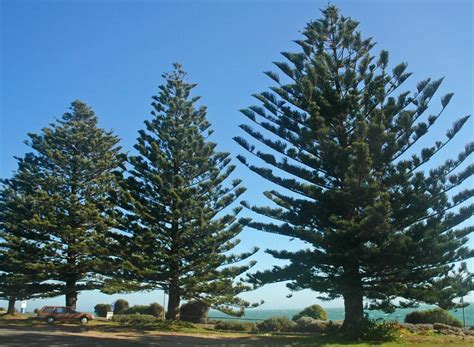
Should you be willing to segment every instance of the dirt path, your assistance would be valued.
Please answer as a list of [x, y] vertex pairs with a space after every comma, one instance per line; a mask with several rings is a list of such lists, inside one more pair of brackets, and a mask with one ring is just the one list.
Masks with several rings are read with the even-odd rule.
[[190, 334], [162, 333], [145, 334], [132, 332], [116, 333], [110, 333], [84, 332], [80, 333], [37, 328], [22, 328], [0, 327], [0, 346], [87, 346], [111, 346], [115, 347], [130, 346], [254, 346], [277, 345], [269, 341], [263, 341], [261, 337], [231, 337], [209, 336], [202, 336]]

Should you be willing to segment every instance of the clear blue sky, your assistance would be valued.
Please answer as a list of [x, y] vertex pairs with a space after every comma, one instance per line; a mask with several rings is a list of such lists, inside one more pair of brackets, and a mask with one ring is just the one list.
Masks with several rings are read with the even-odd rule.
[[[282, 59], [278, 52], [298, 49], [292, 40], [299, 38], [306, 21], [320, 17], [319, 9], [327, 5], [326, 1], [126, 1], [99, 0], [90, 1], [1, 0], [1, 147], [0, 177], [9, 177], [17, 165], [12, 156], [22, 156], [28, 149], [23, 143], [27, 132], [36, 132], [66, 111], [70, 103], [78, 98], [88, 103], [97, 112], [102, 127], [114, 130], [122, 139], [122, 146], [131, 151], [138, 131], [149, 116], [151, 96], [157, 92], [157, 86], [162, 83], [161, 74], [170, 69], [173, 62], [180, 61], [189, 74], [190, 80], [197, 83], [196, 93], [202, 96], [202, 103], [208, 106], [208, 116], [215, 129], [214, 141], [218, 142], [219, 148], [236, 154], [240, 151], [230, 138], [240, 132], [237, 125], [245, 120], [237, 110], [255, 103], [250, 94], [264, 90], [273, 83], [261, 72], [274, 68], [271, 62]], [[378, 43], [374, 50], [389, 49], [392, 63], [407, 61], [414, 74], [406, 85], [412, 88], [419, 79], [447, 76], [437, 97], [449, 91], [456, 92], [443, 121], [434, 128], [434, 136], [445, 132], [457, 117], [472, 113], [473, 79], [473, 9], [471, 1], [333, 1], [345, 14], [359, 21], [364, 36], [371, 36]], [[300, 308], [316, 302], [314, 293], [303, 291], [287, 299], [288, 290], [281, 284], [274, 284], [244, 295], [250, 300], [266, 299], [263, 308]], [[88, 310], [98, 302], [110, 302], [119, 297], [125, 297], [133, 304], [162, 301], [160, 293], [141, 293], [111, 297], [97, 293], [81, 293], [78, 304], [79, 309]], [[258, 245], [262, 248], [295, 248], [299, 244], [283, 238], [246, 229], [242, 234], [242, 250]], [[243, 168], [239, 168], [237, 174], [249, 189], [244, 199], [257, 203], [265, 203], [261, 193], [271, 186]], [[471, 119], [457, 139], [438, 156], [439, 161], [457, 153], [468, 140], [474, 138], [473, 123]], [[255, 257], [258, 269], [269, 268], [275, 261], [261, 251]], [[63, 304], [63, 297], [47, 301], [52, 304]], [[30, 304], [29, 309], [42, 305], [45, 300]], [[336, 301], [325, 306], [339, 306], [342, 302]], [[431, 137], [424, 144], [429, 145]]]

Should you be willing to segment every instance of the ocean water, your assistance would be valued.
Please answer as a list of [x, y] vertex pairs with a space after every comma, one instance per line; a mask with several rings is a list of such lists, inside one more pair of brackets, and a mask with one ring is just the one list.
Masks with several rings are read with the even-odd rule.
[[[271, 317], [282, 316], [290, 318], [297, 313], [301, 311], [301, 309], [269, 309], [265, 310], [256, 308], [257, 309], [247, 309], [244, 316], [239, 318], [229, 316], [218, 311], [211, 310], [209, 314], [209, 319], [227, 319], [247, 321], [260, 321]], [[406, 315], [407, 314], [415, 310], [422, 310], [432, 308], [432, 306], [421, 306], [416, 309], [397, 309], [393, 314], [388, 314], [381, 311], [366, 311], [370, 318], [376, 319], [381, 318], [381, 319], [394, 321], [403, 322]], [[326, 310], [328, 314], [328, 319], [336, 321], [344, 319], [344, 308], [327, 308]], [[472, 303], [464, 309], [464, 311], [466, 326], [474, 326], [474, 303]], [[450, 311], [455, 317], [463, 321], [462, 309]]]

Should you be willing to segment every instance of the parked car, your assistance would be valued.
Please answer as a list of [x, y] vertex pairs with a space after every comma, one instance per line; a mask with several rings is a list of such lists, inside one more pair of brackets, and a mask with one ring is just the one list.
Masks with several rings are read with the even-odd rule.
[[75, 311], [72, 307], [56, 306], [43, 306], [37, 313], [37, 318], [44, 320], [49, 324], [51, 324], [56, 321], [78, 321], [82, 324], [87, 324], [87, 322], [94, 319], [94, 315], [87, 313], [83, 313]]

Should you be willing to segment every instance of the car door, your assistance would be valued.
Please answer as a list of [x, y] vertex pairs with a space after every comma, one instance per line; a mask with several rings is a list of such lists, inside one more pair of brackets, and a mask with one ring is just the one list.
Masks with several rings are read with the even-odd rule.
[[69, 307], [66, 307], [65, 310], [65, 320], [74, 320], [76, 318], [77, 312], [73, 309]]
[[61, 321], [65, 321], [67, 318], [66, 308], [64, 307], [57, 307], [54, 312], [54, 316], [55, 320]]

